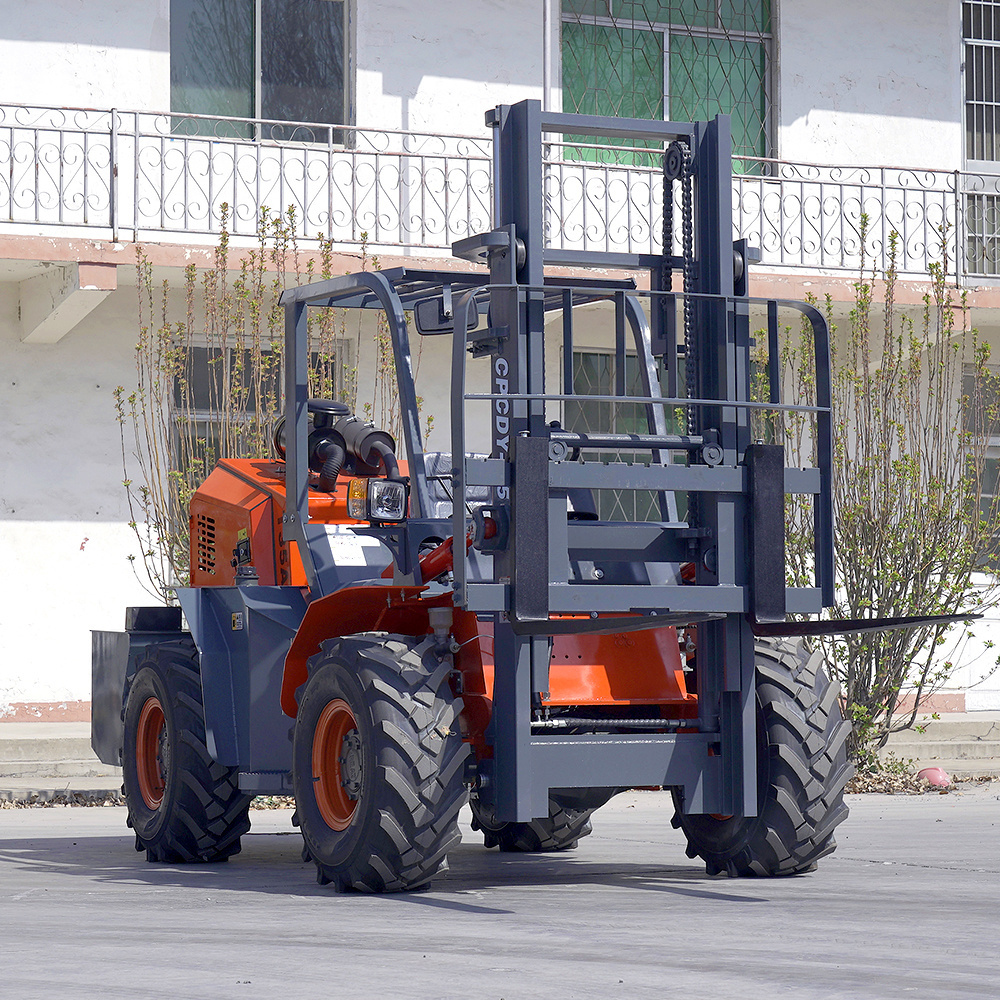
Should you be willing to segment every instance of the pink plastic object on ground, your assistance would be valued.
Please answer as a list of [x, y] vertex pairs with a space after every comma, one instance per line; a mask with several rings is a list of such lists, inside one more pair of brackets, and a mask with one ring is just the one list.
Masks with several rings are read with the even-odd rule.
[[917, 777], [925, 779], [932, 785], [938, 787], [945, 787], [951, 784], [950, 776], [940, 767], [929, 767], [921, 769], [917, 774]]

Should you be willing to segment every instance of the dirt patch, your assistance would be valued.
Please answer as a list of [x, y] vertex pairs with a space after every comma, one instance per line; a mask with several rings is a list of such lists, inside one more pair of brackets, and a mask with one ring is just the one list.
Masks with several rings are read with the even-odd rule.
[[936, 786], [914, 774], [902, 774], [890, 771], [857, 773], [846, 786], [845, 791], [851, 794], [862, 794], [866, 793], [919, 795], [926, 794], [947, 794], [951, 791], [972, 786], [988, 785], [995, 779], [990, 775], [961, 775], [952, 777], [951, 784], [943, 787]]
[[11, 793], [7, 798], [0, 798], [0, 809], [45, 808], [60, 806], [95, 807], [124, 806], [126, 801], [120, 792], [104, 791], [41, 790], [21, 793]]

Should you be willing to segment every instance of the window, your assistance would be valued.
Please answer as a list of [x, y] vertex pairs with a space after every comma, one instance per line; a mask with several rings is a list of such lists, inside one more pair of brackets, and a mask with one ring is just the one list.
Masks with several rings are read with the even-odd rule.
[[[1000, 126], [1000, 0], [967, 0], [962, 5], [963, 15], [965, 101], [965, 153], [967, 164], [973, 171], [996, 172], [1000, 154], [997, 131]], [[980, 192], [988, 185], [973, 174], [966, 177], [967, 269], [973, 275], [1000, 276], [1000, 196]]]
[[[966, 364], [963, 370], [963, 430], [967, 436], [968, 470], [973, 477], [978, 476], [978, 487], [980, 516], [988, 522], [995, 522], [1000, 506], [1000, 370], [995, 366], [981, 366]], [[997, 567], [997, 555], [1000, 551], [1000, 525], [996, 525], [993, 533], [996, 547], [986, 562], [993, 568]]]
[[674, 0], [670, 2], [614, 0], [563, 0], [562, 51], [563, 110], [568, 112], [683, 121], [706, 120], [721, 112], [732, 115], [734, 152], [751, 157], [768, 156], [770, 151], [771, 113], [770, 95], [771, 33], [770, 0]]
[[[588, 400], [567, 400], [564, 411], [565, 425], [569, 430], [582, 433], [648, 434], [649, 430], [645, 406], [637, 403], [619, 403]], [[597, 493], [598, 513], [603, 520], [647, 521], [661, 519], [658, 494], [650, 491], [628, 490], [602, 490]], [[575, 392], [581, 395], [613, 395], [616, 377], [616, 356], [612, 353], [593, 351], [573, 351], [573, 385]], [[625, 395], [644, 396], [636, 356], [625, 355]], [[635, 454], [619, 452], [616, 460], [642, 463], [650, 460], [649, 452]], [[681, 517], [686, 510], [686, 496], [675, 494]], [[607, 453], [585, 453], [583, 458], [596, 461], [607, 457]], [[668, 430], [675, 433], [678, 429], [673, 424], [673, 415], [668, 413]], [[684, 459], [674, 456], [675, 461]]]
[[1000, 161], [1000, 147], [997, 142], [997, 130], [1000, 125], [1000, 0], [967, 0], [963, 4], [963, 35], [965, 46], [965, 101], [966, 159], [972, 161]]
[[967, 193], [965, 197], [967, 236], [967, 271], [972, 274], [990, 277], [1000, 276], [1000, 196], [984, 194]]
[[[176, 465], [198, 484], [220, 457], [249, 456], [269, 453], [273, 426], [282, 413], [283, 384], [280, 354], [267, 349], [255, 350], [187, 345], [178, 351], [178, 368], [175, 375], [171, 410]], [[347, 394], [349, 344], [341, 338], [326, 336], [318, 339], [309, 355], [310, 396], [314, 397], [340, 399]]]
[[170, 0], [171, 110], [174, 114], [174, 131], [183, 134], [210, 134], [236, 137], [330, 141], [330, 129], [291, 129], [285, 125], [270, 125], [255, 133], [247, 123], [208, 122], [178, 117], [185, 114], [265, 119], [287, 122], [344, 124], [347, 114], [347, 3], [339, 0]]

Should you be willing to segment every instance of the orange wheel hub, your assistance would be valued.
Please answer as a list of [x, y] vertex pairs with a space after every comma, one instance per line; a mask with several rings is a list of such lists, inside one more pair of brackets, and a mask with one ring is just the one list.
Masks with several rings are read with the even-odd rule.
[[164, 753], [166, 741], [165, 716], [161, 704], [157, 698], [151, 697], [144, 704], [139, 717], [136, 738], [136, 770], [140, 793], [147, 807], [152, 810], [158, 809], [163, 800], [165, 785], [165, 776]]
[[317, 722], [312, 743], [312, 769], [314, 796], [323, 820], [334, 830], [345, 830], [352, 822], [361, 793], [362, 777], [362, 749], [356, 719], [349, 705], [343, 699], [334, 699], [326, 705]]

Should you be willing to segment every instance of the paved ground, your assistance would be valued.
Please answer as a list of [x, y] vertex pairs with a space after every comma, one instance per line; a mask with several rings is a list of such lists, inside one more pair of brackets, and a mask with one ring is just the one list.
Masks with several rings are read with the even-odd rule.
[[1000, 782], [941, 796], [851, 796], [852, 816], [840, 829], [840, 849], [812, 875], [780, 880], [710, 879], [684, 855], [681, 837], [669, 827], [670, 802], [660, 793], [626, 793], [595, 816], [595, 833], [570, 854], [523, 856], [484, 852], [465, 823], [465, 842], [452, 858], [452, 871], [426, 892], [389, 897], [338, 895], [314, 882], [312, 865], [303, 865], [288, 811], [256, 812], [242, 854], [225, 865], [184, 867], [149, 865], [132, 848], [121, 807], [0, 810], [0, 996], [24, 1000], [73, 997], [149, 998], [310, 997], [494, 1000], [649, 997], [892, 1000], [896, 998], [997, 998], [1000, 990]]

